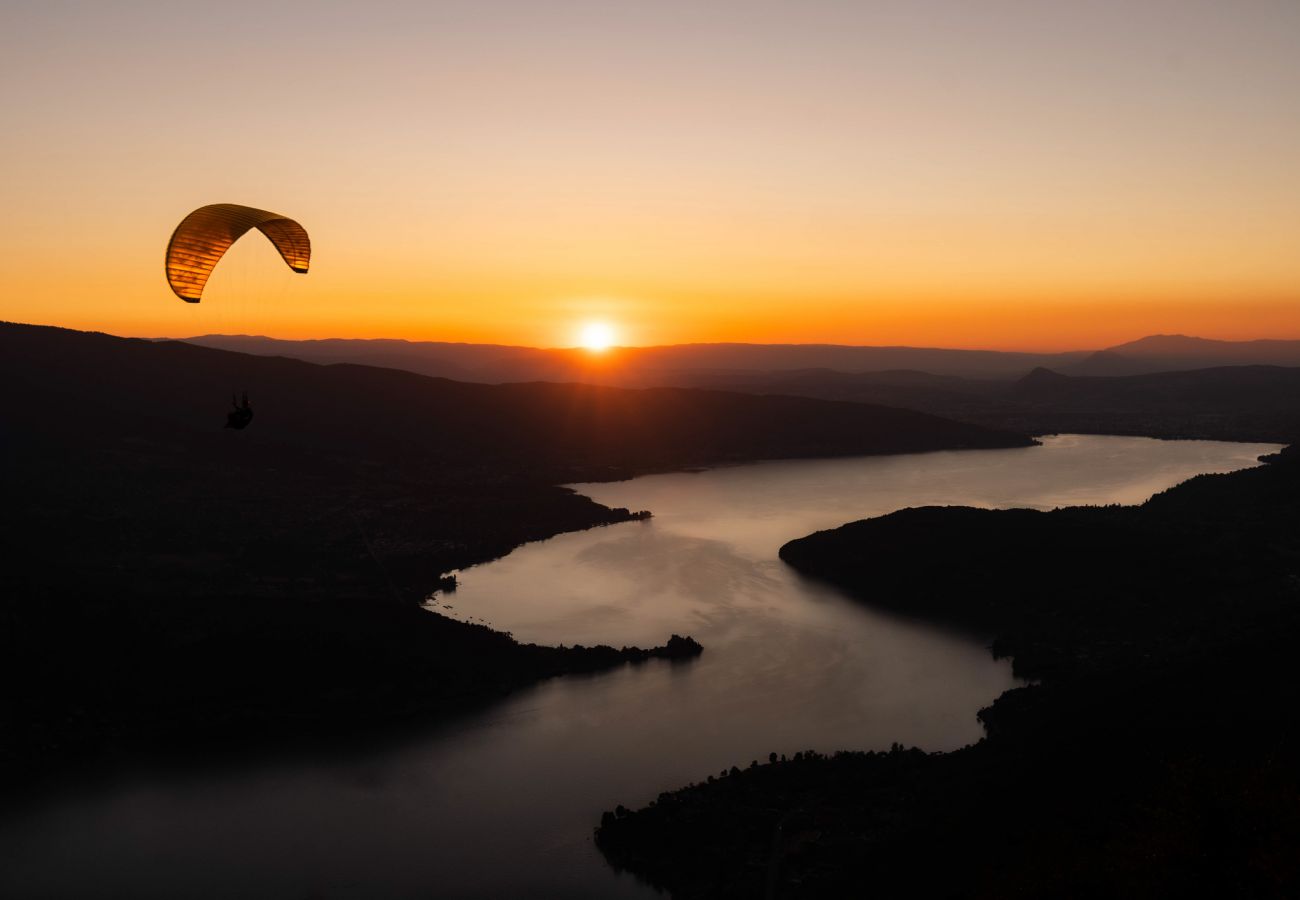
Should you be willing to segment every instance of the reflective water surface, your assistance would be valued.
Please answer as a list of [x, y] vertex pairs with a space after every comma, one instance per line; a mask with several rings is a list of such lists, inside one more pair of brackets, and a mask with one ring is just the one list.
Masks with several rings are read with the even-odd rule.
[[442, 612], [512, 631], [521, 641], [659, 645], [673, 632], [693, 635], [707, 650], [689, 663], [653, 662], [600, 675], [553, 680], [471, 716], [414, 734], [332, 753], [222, 766], [206, 763], [85, 780], [0, 813], [0, 896], [256, 897], [647, 897], [655, 892], [608, 868], [592, 845], [591, 830], [603, 809], [644, 804], [659, 792], [768, 755], [805, 749], [882, 748], [895, 741], [935, 749], [956, 748], [981, 736], [974, 713], [1015, 682], [1005, 661], [994, 661], [980, 639], [873, 610], [791, 573], [775, 556], [781, 543], [813, 531], [908, 506], [936, 504], [1049, 507], [1085, 503], [1133, 503], [1196, 474], [1248, 467], [1273, 445], [1154, 441], [1142, 438], [1058, 436], [1036, 448], [768, 463], [575, 487], [603, 504], [653, 510], [654, 518], [560, 537], [519, 548], [506, 558], [462, 572], [459, 592], [433, 601]]

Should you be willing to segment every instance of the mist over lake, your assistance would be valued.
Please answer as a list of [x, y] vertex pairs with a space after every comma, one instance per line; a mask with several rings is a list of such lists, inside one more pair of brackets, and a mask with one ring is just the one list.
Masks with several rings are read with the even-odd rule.
[[220, 767], [201, 765], [79, 782], [75, 791], [10, 808], [0, 820], [0, 843], [7, 848], [0, 894], [142, 897], [653, 896], [655, 892], [610, 868], [591, 845], [592, 825], [614, 804], [643, 805], [659, 792], [777, 752], [885, 748], [895, 742], [946, 751], [980, 739], [975, 713], [1015, 683], [1008, 660], [993, 660], [983, 639], [876, 611], [791, 571], [775, 555], [782, 543], [820, 529], [918, 504], [1051, 508], [1060, 505], [1134, 503], [1196, 474], [1248, 468], [1274, 445], [1068, 435], [1044, 438], [1042, 447], [765, 463], [573, 487], [602, 504], [652, 510], [654, 518], [593, 529], [522, 546], [500, 560], [461, 571], [458, 591], [431, 600], [438, 611], [512, 631], [519, 640], [550, 643], [655, 643], [671, 632], [689, 633], [707, 648], [694, 662], [653, 661], [599, 675], [556, 679], [439, 727], [342, 751]]

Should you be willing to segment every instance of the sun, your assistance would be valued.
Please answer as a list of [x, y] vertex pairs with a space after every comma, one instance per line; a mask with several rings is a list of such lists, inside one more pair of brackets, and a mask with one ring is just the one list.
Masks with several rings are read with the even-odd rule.
[[591, 352], [603, 352], [614, 344], [615, 332], [611, 325], [601, 322], [591, 322], [582, 326], [579, 338], [580, 345]]

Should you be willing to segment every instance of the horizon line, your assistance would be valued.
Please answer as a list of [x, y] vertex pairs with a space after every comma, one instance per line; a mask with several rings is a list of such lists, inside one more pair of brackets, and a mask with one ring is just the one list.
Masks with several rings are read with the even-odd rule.
[[1239, 339], [1214, 338], [1177, 332], [1154, 332], [1108, 345], [1055, 350], [1035, 349], [1007, 349], [992, 347], [962, 347], [922, 344], [887, 344], [841, 343], [822, 341], [787, 342], [739, 341], [689, 341], [665, 344], [634, 344], [612, 345], [597, 353], [582, 345], [550, 346], [482, 341], [419, 339], [392, 337], [345, 337], [339, 336], [291, 338], [260, 334], [211, 332], [184, 336], [127, 334], [48, 323], [30, 322], [2, 319], [7, 324], [57, 328], [86, 333], [99, 333], [121, 338], [155, 341], [172, 341], [187, 342], [209, 338], [262, 340], [289, 343], [319, 343], [337, 341], [404, 343], [413, 345], [428, 344], [469, 347], [480, 347], [547, 352], [581, 352], [596, 356], [628, 351], [641, 351], [696, 347], [751, 347], [830, 348], [853, 350], [913, 350], [961, 353], [989, 353], [1034, 356], [1054, 356], [1103, 352], [1149, 339], [1170, 338], [1234, 345], [1240, 344], [1300, 342], [1300, 337], [1259, 337]]

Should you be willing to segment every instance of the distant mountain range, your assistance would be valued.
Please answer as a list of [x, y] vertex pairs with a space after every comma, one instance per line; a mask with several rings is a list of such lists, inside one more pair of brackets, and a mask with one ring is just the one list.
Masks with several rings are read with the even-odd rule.
[[1093, 353], [1073, 367], [1057, 366], [1063, 372], [1084, 375], [1133, 375], [1227, 366], [1300, 366], [1300, 341], [1291, 340], [1222, 341], [1179, 335], [1154, 335]]
[[349, 339], [289, 341], [253, 336], [205, 335], [186, 339], [189, 343], [252, 354], [285, 356], [320, 363], [344, 362], [403, 369], [427, 375], [491, 383], [526, 381], [577, 381], [628, 386], [719, 386], [772, 373], [823, 370], [852, 374], [906, 371], [974, 379], [1014, 380], [1039, 367], [1073, 375], [1129, 375], [1239, 365], [1300, 366], [1300, 341], [1265, 340], [1234, 342], [1161, 334], [1101, 350], [1054, 353], [1033, 353], [905, 347], [756, 344], [689, 344], [653, 347], [614, 348], [600, 355], [579, 349], [551, 349], [477, 344]]
[[453, 381], [384, 368], [346, 364], [327, 365], [229, 352], [180, 342], [155, 342], [46, 327], [0, 324], [0, 371], [12, 389], [8, 425], [18, 437], [90, 432], [103, 441], [131, 437], [210, 445], [223, 420], [230, 391], [250, 389], [257, 417], [244, 443], [276, 443], [311, 448], [311, 453], [365, 460], [417, 459], [424, 465], [500, 467], [502, 471], [580, 471], [585, 467], [645, 470], [751, 459], [1025, 445], [1027, 439], [908, 410], [796, 397], [771, 397], [677, 388], [633, 390], [587, 384], [528, 383], [488, 384]]
[[549, 350], [481, 345], [352, 340], [282, 341], [257, 337], [204, 336], [189, 342], [261, 354], [272, 353], [323, 362], [355, 361], [427, 373], [454, 372], [461, 378], [492, 382], [539, 380], [703, 388], [739, 393], [799, 396], [914, 409], [942, 417], [1023, 433], [1080, 432], [1239, 440], [1290, 441], [1300, 432], [1300, 341], [1219, 341], [1161, 334], [1096, 352], [1033, 354], [895, 347], [845, 347], [825, 345], [745, 345], [723, 344], [617, 349], [598, 356], [582, 350]]

